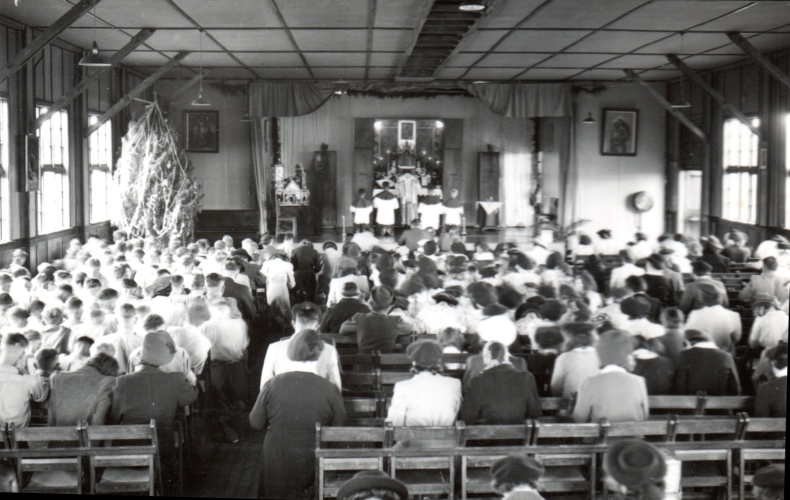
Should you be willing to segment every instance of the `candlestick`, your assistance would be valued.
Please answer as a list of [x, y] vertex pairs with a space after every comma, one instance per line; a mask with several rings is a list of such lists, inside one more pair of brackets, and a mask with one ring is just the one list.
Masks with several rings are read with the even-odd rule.
[[343, 214], [342, 219], [342, 240], [343, 244], [345, 242], [346, 230], [345, 216]]
[[462, 222], [462, 232], [461, 234], [465, 236], [467, 234], [466, 229], [466, 220], [465, 215], [463, 215], [461, 216]]

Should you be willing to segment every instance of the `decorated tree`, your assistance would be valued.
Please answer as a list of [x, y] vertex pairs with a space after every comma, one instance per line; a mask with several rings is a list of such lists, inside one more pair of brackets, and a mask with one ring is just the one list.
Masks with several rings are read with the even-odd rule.
[[131, 125], [126, 135], [122, 140], [122, 150], [115, 174], [115, 180], [119, 189], [120, 204], [113, 220], [114, 224], [123, 229], [131, 236], [146, 238], [151, 236], [166, 244], [173, 238], [178, 237], [187, 242], [193, 238], [195, 222], [202, 196], [196, 183], [190, 176], [192, 169], [185, 153], [176, 146], [176, 134], [162, 114], [157, 101], [148, 105], [141, 117]]

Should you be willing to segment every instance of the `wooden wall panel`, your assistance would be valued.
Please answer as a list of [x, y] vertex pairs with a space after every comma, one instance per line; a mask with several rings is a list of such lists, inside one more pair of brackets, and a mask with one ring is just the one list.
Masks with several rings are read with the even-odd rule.
[[445, 125], [444, 134], [445, 149], [462, 149], [463, 145], [463, 119], [444, 119], [443, 121]]
[[374, 149], [375, 142], [374, 131], [375, 133], [374, 126], [375, 119], [371, 118], [354, 118], [354, 149]]
[[[356, 194], [359, 188], [365, 188], [369, 194], [372, 193], [373, 181], [373, 157], [374, 151], [371, 147], [370, 149], [354, 149], [353, 176], [353, 188], [352, 190], [353, 198], [356, 199]], [[344, 210], [347, 211], [347, 206]]]
[[[317, 234], [321, 228], [335, 228], [337, 220], [337, 189], [332, 188], [337, 185], [337, 151], [320, 152], [316, 150], [311, 169], [308, 172], [308, 186], [311, 194], [312, 222]], [[324, 162], [321, 158], [324, 154], [328, 156]]]

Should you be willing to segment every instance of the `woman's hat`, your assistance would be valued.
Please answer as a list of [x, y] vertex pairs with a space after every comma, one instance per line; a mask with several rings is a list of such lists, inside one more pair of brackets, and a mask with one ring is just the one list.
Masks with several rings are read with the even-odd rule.
[[174, 359], [176, 348], [174, 341], [168, 333], [164, 331], [157, 331], [149, 333], [144, 337], [140, 357], [141, 361], [149, 365], [160, 367], [168, 364]]
[[711, 265], [706, 262], [702, 261], [695, 261], [691, 263], [693, 273], [696, 275], [702, 275], [710, 273], [713, 269]]
[[443, 352], [441, 345], [437, 342], [432, 340], [421, 340], [411, 344], [407, 348], [406, 353], [412, 363], [419, 367], [431, 368], [440, 364]]
[[776, 297], [773, 295], [765, 293], [756, 293], [751, 303], [752, 307], [763, 306], [776, 306]]
[[714, 235], [710, 235], [707, 239], [707, 245], [713, 248], [718, 250], [722, 250], [724, 247], [718, 238]]
[[783, 490], [785, 482], [785, 464], [773, 464], [760, 469], [753, 475], [753, 485], [762, 488]]
[[507, 483], [514, 484], [536, 484], [545, 472], [545, 468], [537, 461], [531, 458], [524, 456], [507, 456], [496, 461], [491, 465], [490, 474], [496, 483], [503, 484]]
[[658, 448], [651, 444], [640, 440], [623, 440], [613, 444], [606, 455], [604, 464], [607, 471], [615, 481], [624, 486], [634, 489], [659, 481], [666, 475], [667, 469], [664, 457]]
[[352, 298], [350, 297], [355, 297], [359, 296], [360, 292], [358, 287], [355, 282], [346, 282], [344, 285], [341, 293], [343, 297]]
[[606, 239], [610, 237], [611, 237], [611, 230], [607, 229], [602, 229], [597, 232], [598, 236], [602, 238], [602, 239]]
[[626, 315], [632, 317], [636, 317], [636, 318], [645, 316], [650, 312], [651, 306], [650, 302], [645, 297], [639, 296], [632, 296], [627, 298], [620, 303], [621, 312]]
[[483, 310], [483, 315], [487, 317], [500, 316], [508, 313], [508, 308], [501, 304], [495, 303], [496, 304], [491, 304], [487, 306]]
[[438, 303], [444, 302], [451, 306], [456, 306], [460, 303], [455, 297], [445, 292], [441, 292], [432, 296], [433, 300]]
[[474, 282], [467, 287], [467, 291], [474, 303], [481, 307], [485, 307], [498, 301], [498, 293], [496, 288], [489, 283], [483, 282]]
[[339, 269], [355, 269], [359, 266], [358, 265], [357, 261], [351, 258], [347, 257], [344, 257], [339, 260], [338, 265]]
[[407, 487], [398, 480], [390, 478], [385, 472], [377, 470], [365, 470], [357, 473], [340, 487], [337, 494], [337, 500], [344, 500], [353, 496], [357, 493], [368, 490], [378, 489], [390, 491], [396, 495], [402, 500], [408, 500], [409, 494]]
[[630, 338], [625, 332], [618, 330], [612, 330], [601, 333], [598, 341], [595, 346], [600, 362], [600, 366], [614, 365], [622, 367], [627, 366], [630, 356], [633, 351], [633, 347]]
[[451, 251], [453, 254], [466, 255], [466, 247], [463, 242], [457, 241], [451, 244]]
[[688, 329], [690, 330], [685, 330], [684, 335], [685, 340], [689, 343], [692, 343], [708, 341], [712, 341], [710, 335], [705, 332], [699, 330], [693, 329]]

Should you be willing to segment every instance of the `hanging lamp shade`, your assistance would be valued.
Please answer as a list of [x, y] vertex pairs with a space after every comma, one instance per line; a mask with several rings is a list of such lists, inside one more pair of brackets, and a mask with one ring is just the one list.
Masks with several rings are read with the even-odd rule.
[[459, 6], [459, 10], [466, 12], [479, 12], [485, 10], [486, 6], [483, 0], [466, 0]]
[[670, 104], [673, 109], [680, 109], [689, 108], [693, 106], [687, 101], [684, 100], [677, 103]]
[[203, 97], [202, 90], [203, 89], [201, 89], [197, 98], [191, 102], [191, 105], [194, 106], [204, 107], [211, 106], [211, 103]]
[[108, 67], [112, 66], [109, 59], [99, 53], [99, 49], [96, 41], [94, 40], [92, 44], [91, 50], [90, 54], [87, 55], [80, 59], [78, 63], [79, 66], [94, 67]]
[[589, 112], [588, 115], [588, 117], [583, 120], [583, 123], [588, 124], [592, 124], [596, 123], [596, 121], [592, 116], [591, 112]]

